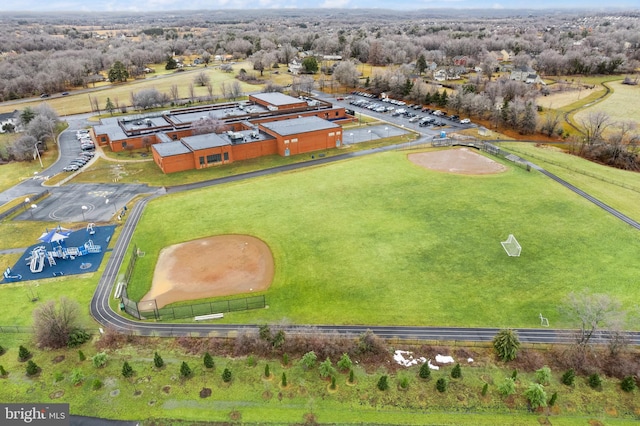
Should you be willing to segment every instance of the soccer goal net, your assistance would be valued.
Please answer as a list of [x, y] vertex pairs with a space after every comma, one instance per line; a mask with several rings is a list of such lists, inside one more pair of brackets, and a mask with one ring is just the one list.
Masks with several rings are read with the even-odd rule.
[[516, 239], [512, 234], [510, 234], [507, 239], [506, 241], [501, 242], [501, 244], [506, 252], [509, 256], [520, 256], [521, 251], [521, 247], [517, 240]]

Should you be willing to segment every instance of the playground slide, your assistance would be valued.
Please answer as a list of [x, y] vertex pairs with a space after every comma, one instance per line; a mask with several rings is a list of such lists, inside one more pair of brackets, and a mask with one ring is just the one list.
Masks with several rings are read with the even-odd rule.
[[45, 257], [43, 252], [39, 252], [35, 253], [36, 252], [32, 253], [30, 265], [30, 269], [32, 273], [38, 273], [42, 271], [44, 267], [44, 261]]

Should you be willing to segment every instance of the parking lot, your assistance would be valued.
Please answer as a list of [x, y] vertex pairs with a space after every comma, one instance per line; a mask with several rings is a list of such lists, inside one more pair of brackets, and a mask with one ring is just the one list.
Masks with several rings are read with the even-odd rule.
[[[405, 128], [419, 133], [429, 138], [440, 137], [443, 131], [446, 133], [476, 126], [469, 119], [446, 115], [441, 111], [416, 104], [410, 104], [390, 98], [377, 98], [370, 94], [362, 92], [353, 92], [348, 97], [338, 98], [336, 103], [341, 104], [354, 111], [356, 117], [363, 114], [383, 120], [393, 124], [401, 129]], [[349, 143], [349, 137], [345, 136], [345, 142]]]

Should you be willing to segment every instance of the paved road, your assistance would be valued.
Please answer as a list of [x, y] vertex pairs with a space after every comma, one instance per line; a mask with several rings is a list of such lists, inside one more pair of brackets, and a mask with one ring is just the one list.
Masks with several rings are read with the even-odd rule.
[[27, 179], [15, 186], [0, 193], [0, 205], [13, 200], [32, 194], [37, 194], [49, 189], [50, 196], [37, 202], [35, 209], [26, 210], [17, 216], [17, 220], [28, 220], [73, 223], [74, 222], [107, 222], [113, 219], [130, 200], [139, 195], [164, 191], [162, 189], [140, 184], [72, 184], [56, 187], [46, 187], [42, 185], [47, 177], [53, 176], [61, 172], [64, 167], [81, 152], [80, 146], [76, 138], [76, 130], [87, 127], [90, 123], [86, 120], [90, 115], [85, 114], [68, 118], [69, 127], [58, 136], [59, 151], [58, 161], [52, 165], [31, 178]]

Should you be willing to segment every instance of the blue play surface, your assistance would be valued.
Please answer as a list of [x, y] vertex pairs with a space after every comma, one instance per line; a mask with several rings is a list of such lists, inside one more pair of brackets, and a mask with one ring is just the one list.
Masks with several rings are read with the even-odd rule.
[[[86, 229], [74, 231], [60, 243], [56, 242], [47, 243], [39, 242], [28, 248], [17, 263], [11, 268], [10, 277], [2, 276], [4, 283], [32, 280], [94, 272], [98, 269], [101, 263], [115, 229], [115, 225], [108, 226], [97, 226], [93, 228], [95, 233], [91, 235]], [[40, 272], [32, 272], [30, 259], [33, 251], [38, 247], [43, 247], [44, 256], [36, 269], [42, 267]], [[55, 264], [49, 263], [52, 258]]]

